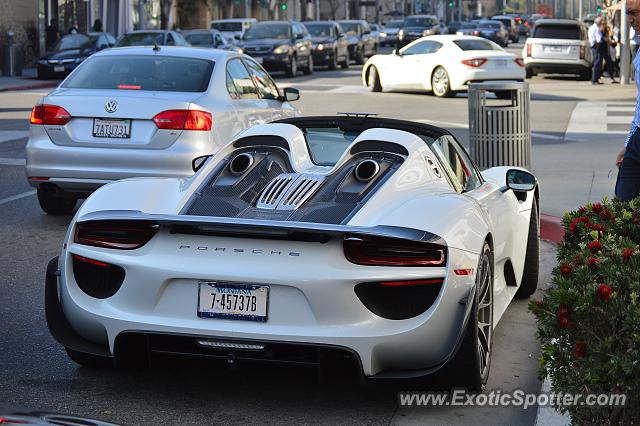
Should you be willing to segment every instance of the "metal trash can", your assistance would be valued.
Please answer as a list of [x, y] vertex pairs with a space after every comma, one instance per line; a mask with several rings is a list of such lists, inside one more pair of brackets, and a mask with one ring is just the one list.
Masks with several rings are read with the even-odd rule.
[[[468, 91], [469, 125], [471, 155], [479, 168], [484, 169], [497, 166], [516, 166], [530, 169], [531, 165], [530, 95], [528, 83], [512, 81], [494, 81], [470, 84]], [[499, 99], [488, 98], [488, 93], [495, 93]]]
[[3, 46], [3, 59], [2, 74], [5, 76], [22, 76], [23, 62], [23, 58], [24, 58], [22, 49], [20, 45], [15, 44], [14, 39], [14, 32], [7, 32], [7, 44]]

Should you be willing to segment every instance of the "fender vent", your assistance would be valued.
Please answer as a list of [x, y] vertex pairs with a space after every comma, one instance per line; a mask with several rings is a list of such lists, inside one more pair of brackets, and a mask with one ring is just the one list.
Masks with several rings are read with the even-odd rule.
[[256, 205], [259, 209], [282, 210], [296, 210], [318, 190], [325, 178], [326, 177], [320, 175], [287, 173], [279, 175], [269, 183], [260, 196]]

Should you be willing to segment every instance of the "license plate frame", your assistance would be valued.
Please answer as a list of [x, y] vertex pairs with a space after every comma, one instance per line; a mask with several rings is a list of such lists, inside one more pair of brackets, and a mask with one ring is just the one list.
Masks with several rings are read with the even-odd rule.
[[[225, 319], [258, 322], [267, 322], [268, 318], [268, 311], [270, 286], [262, 284], [254, 284], [231, 282], [199, 281], [197, 290], [198, 294], [196, 310], [198, 318], [213, 319]], [[238, 301], [245, 301], [239, 297], [249, 297], [256, 296], [256, 305], [260, 305], [256, 313], [242, 312], [245, 309], [238, 309]], [[235, 305], [233, 309], [224, 307], [221, 311], [219, 302], [225, 303], [231, 299]], [[215, 288], [215, 294], [220, 295], [220, 299], [212, 294], [206, 294]], [[203, 309], [203, 303], [212, 308]], [[230, 291], [217, 291], [225, 289]], [[228, 300], [226, 296], [232, 296]]]
[[[122, 119], [100, 118], [94, 118], [92, 126], [92, 136], [96, 138], [124, 139], [130, 139], [131, 134], [132, 119]], [[124, 128], [124, 132], [98, 132], [96, 126], [101, 125], [112, 125], [115, 123], [122, 123]]]

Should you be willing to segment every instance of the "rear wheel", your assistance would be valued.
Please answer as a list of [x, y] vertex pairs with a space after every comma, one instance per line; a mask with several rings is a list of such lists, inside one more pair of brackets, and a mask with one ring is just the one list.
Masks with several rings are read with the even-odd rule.
[[378, 71], [375, 66], [371, 66], [368, 73], [367, 78], [367, 84], [371, 92], [381, 92], [382, 88]]
[[531, 212], [524, 268], [521, 284], [516, 293], [516, 297], [525, 298], [534, 294], [537, 289], [539, 270], [539, 218], [536, 201], [534, 199]]
[[70, 359], [80, 366], [90, 368], [108, 368], [113, 367], [113, 361], [108, 358], [100, 356], [77, 351], [69, 348], [65, 348], [66, 352]]
[[309, 55], [306, 66], [303, 68], [303, 72], [305, 75], [309, 75], [313, 73], [314, 68], [313, 57], [310, 55]]
[[454, 387], [460, 386], [464, 387], [469, 391], [482, 391], [487, 382], [490, 369], [492, 348], [493, 318], [493, 255], [489, 244], [485, 241], [479, 261], [476, 276], [474, 300], [466, 302], [474, 304], [468, 321], [464, 339], [458, 351], [451, 362], [446, 368], [448, 372], [448, 376], [453, 378]]
[[67, 214], [72, 212], [76, 206], [77, 200], [74, 198], [63, 198], [55, 195], [39, 186], [37, 192], [37, 196], [41, 209], [48, 214]]
[[448, 75], [446, 71], [443, 67], [439, 66], [435, 70], [432, 75], [431, 80], [431, 87], [433, 92], [435, 96], [442, 97], [448, 97], [452, 95]]
[[293, 56], [294, 57], [291, 57], [289, 66], [286, 71], [286, 75], [291, 78], [295, 77], [297, 73], [297, 57]]

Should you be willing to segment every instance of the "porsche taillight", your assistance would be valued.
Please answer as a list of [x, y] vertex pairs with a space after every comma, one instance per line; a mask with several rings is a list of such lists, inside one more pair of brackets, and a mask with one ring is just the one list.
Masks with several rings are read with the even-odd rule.
[[157, 114], [153, 119], [154, 122], [159, 129], [172, 130], [185, 130], [210, 131], [212, 127], [212, 116], [209, 112], [197, 110], [167, 110]]
[[30, 121], [31, 124], [42, 125], [64, 125], [70, 121], [72, 117], [68, 111], [62, 107], [48, 104], [40, 104], [33, 107], [31, 114]]
[[100, 220], [77, 223], [74, 238], [75, 243], [97, 247], [127, 250], [131, 250], [139, 248], [143, 246], [155, 235], [159, 228], [157, 223], [149, 221], [98, 221]]
[[345, 256], [351, 263], [362, 265], [377, 266], [429, 267], [444, 267], [446, 263], [447, 251], [445, 246], [427, 242], [411, 241], [386, 237], [347, 235], [343, 241], [343, 245]]

